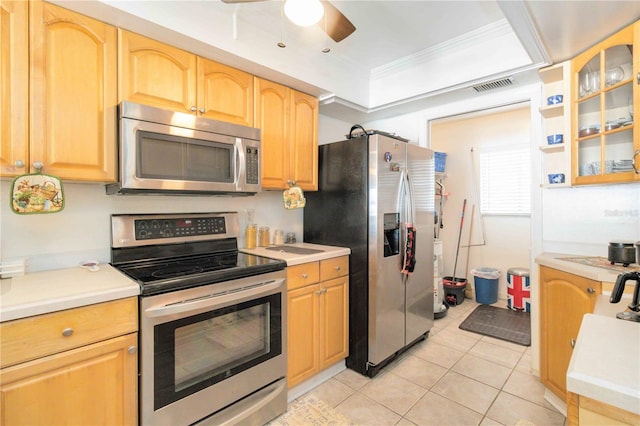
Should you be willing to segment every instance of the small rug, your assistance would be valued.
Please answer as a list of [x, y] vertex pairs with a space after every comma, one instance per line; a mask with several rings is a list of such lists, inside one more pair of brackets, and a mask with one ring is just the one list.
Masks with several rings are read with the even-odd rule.
[[299, 398], [288, 405], [287, 412], [268, 423], [266, 426], [296, 426], [319, 425], [341, 426], [346, 425], [352, 426], [354, 423], [321, 400], [311, 395], [306, 395]]
[[460, 329], [496, 338], [525, 346], [531, 346], [530, 317], [530, 313], [510, 310], [489, 305], [479, 305], [459, 326]]

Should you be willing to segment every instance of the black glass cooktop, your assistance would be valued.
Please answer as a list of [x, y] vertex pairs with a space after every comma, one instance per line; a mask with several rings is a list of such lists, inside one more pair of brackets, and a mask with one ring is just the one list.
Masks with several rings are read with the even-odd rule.
[[187, 256], [176, 258], [157, 260], [138, 261], [125, 264], [113, 265], [118, 269], [141, 285], [141, 294], [144, 296], [236, 279], [281, 270], [286, 267], [286, 262], [279, 260], [234, 251], [221, 253]]

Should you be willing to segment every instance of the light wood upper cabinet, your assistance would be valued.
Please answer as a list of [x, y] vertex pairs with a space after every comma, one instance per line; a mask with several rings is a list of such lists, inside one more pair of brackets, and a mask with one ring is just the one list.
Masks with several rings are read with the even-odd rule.
[[53, 174], [67, 180], [109, 182], [116, 180], [116, 103], [117, 99], [116, 76], [116, 28], [48, 3], [37, 1], [27, 2], [2, 0], [3, 57], [2, 62], [3, 89], [2, 104], [1, 176], [12, 176], [35, 171], [34, 162], [42, 163], [44, 172]]
[[197, 102], [198, 108], [202, 109], [205, 117], [252, 127], [254, 126], [254, 110], [253, 106], [254, 96], [254, 79], [253, 75], [207, 59], [198, 57], [198, 81]]
[[79, 14], [41, 1], [31, 1], [30, 6], [30, 164], [38, 161], [44, 164], [44, 171], [69, 180], [82, 181], [114, 181], [116, 177], [116, 129], [117, 75], [115, 63], [117, 59], [116, 28]]
[[640, 20], [587, 50], [572, 60], [572, 181], [573, 185], [604, 183], [614, 183], [640, 181], [640, 127], [633, 117], [633, 110], [637, 110], [640, 104], [640, 82], [638, 78], [640, 71], [640, 61], [638, 51], [640, 44]]
[[244, 72], [196, 55], [192, 53], [128, 31], [120, 29], [119, 44], [120, 60], [119, 65], [120, 87], [119, 99], [145, 104], [180, 112], [197, 114], [201, 116], [253, 127], [253, 75]]
[[187, 113], [195, 112], [196, 104], [197, 60], [196, 55], [157, 41], [119, 28], [119, 101], [125, 100]]
[[[0, 121], [0, 176], [11, 176], [27, 172], [26, 167], [29, 163], [28, 104], [28, 2], [20, 0], [16, 1], [1, 0], [0, 5], [0, 27], [2, 34], [2, 48], [0, 52], [2, 91], [0, 110], [1, 114]], [[16, 162], [23, 162], [24, 166], [16, 166]]]
[[566, 374], [573, 349], [584, 314], [593, 312], [597, 296], [602, 293], [602, 283], [551, 268], [540, 266], [540, 298], [541, 302], [540, 331], [541, 338], [540, 351], [541, 382], [564, 401], [567, 395], [566, 382]]
[[255, 99], [255, 114], [256, 126], [262, 130], [262, 189], [287, 189], [295, 183], [305, 190], [317, 190], [318, 126], [318, 102], [316, 98], [267, 80], [256, 78]]

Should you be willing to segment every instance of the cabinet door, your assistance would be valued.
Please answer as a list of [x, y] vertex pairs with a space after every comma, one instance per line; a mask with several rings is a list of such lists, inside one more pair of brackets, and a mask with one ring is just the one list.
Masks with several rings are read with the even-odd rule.
[[572, 352], [584, 314], [593, 312], [597, 296], [601, 293], [601, 283], [579, 276], [541, 266], [540, 270], [541, 324], [541, 380], [545, 386], [551, 390], [564, 401], [566, 397], [566, 374]]
[[289, 118], [289, 89], [281, 85], [266, 80], [255, 78], [255, 126], [261, 129], [261, 147], [262, 185], [263, 189], [285, 189], [289, 186], [286, 182], [290, 180], [289, 171], [289, 144], [288, 140]]
[[186, 113], [195, 113], [196, 107], [197, 58], [194, 54], [130, 32], [119, 29], [119, 79], [120, 85], [119, 98], [120, 102], [126, 100]]
[[314, 191], [318, 189], [318, 99], [312, 96], [292, 90], [291, 95], [291, 132], [289, 137], [290, 143], [290, 151], [292, 154], [290, 161], [291, 176], [298, 186], [305, 190], [310, 190]]
[[127, 335], [36, 360], [0, 370], [0, 394], [2, 410], [0, 416], [0, 424], [11, 425], [19, 424], [38, 425], [66, 424], [87, 425], [137, 425], [137, 332]]
[[321, 349], [320, 370], [340, 361], [348, 356], [348, 277], [343, 277], [321, 283], [320, 308], [321, 327], [320, 328]]
[[287, 296], [288, 302], [288, 334], [288, 387], [290, 388], [313, 376], [318, 371], [319, 349], [318, 345], [319, 341], [319, 295], [320, 287], [316, 284], [289, 291]]
[[[0, 49], [0, 70], [2, 81], [2, 94], [0, 108], [0, 176], [14, 176], [19, 174], [26, 173], [29, 162], [28, 141], [28, 30], [28, 2], [1, 0], [0, 5], [0, 26], [2, 33], [2, 49]], [[16, 166], [16, 162], [22, 162], [24, 166]]]
[[114, 181], [116, 177], [116, 147], [117, 59], [116, 28], [95, 20], [48, 3], [35, 1], [29, 2], [30, 10], [30, 163], [40, 162], [44, 163], [44, 171], [66, 179], [80, 181]]
[[639, 127], [633, 119], [633, 109], [637, 104], [639, 88], [635, 78], [638, 71], [637, 47], [633, 48], [640, 27], [638, 22], [624, 29], [600, 43], [587, 50], [573, 60], [573, 93], [574, 103], [572, 107], [572, 171], [574, 184], [583, 184], [629, 182], [640, 179], [640, 175], [634, 172], [632, 162], [635, 158], [635, 167], [640, 171], [640, 156], [636, 154], [640, 147], [640, 134]]
[[216, 62], [202, 58], [198, 58], [197, 106], [199, 114], [210, 118], [252, 127], [254, 126], [254, 104], [253, 100], [254, 86], [252, 75]]

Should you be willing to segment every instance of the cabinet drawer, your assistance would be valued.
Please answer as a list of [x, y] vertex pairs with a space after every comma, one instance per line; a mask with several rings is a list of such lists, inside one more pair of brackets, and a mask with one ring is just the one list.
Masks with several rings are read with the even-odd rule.
[[342, 276], [348, 275], [349, 271], [349, 257], [347, 256], [338, 257], [320, 261], [320, 281], [324, 281]]
[[287, 288], [290, 290], [319, 282], [319, 262], [310, 262], [303, 264], [287, 267]]
[[128, 298], [31, 317], [7, 322], [0, 324], [0, 352], [2, 356], [0, 363], [1, 368], [100, 341], [113, 337], [138, 331], [137, 297]]

